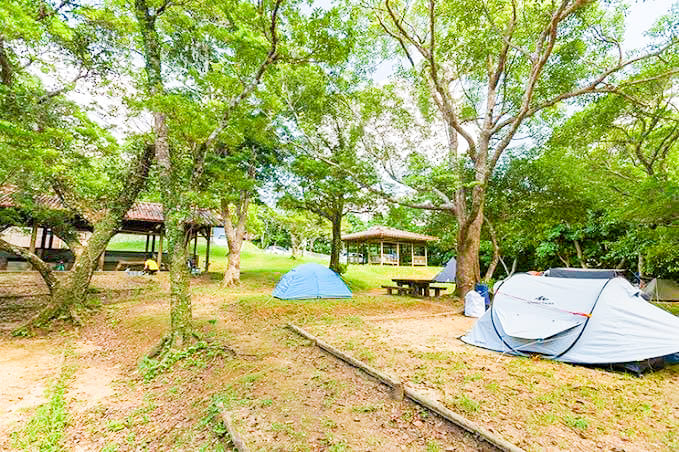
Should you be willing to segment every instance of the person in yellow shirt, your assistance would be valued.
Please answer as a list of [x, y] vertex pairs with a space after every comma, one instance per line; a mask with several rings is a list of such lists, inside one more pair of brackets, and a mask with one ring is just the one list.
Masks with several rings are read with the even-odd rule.
[[156, 261], [152, 256], [151, 258], [147, 259], [144, 264], [144, 273], [152, 275], [154, 275], [159, 269], [158, 265]]

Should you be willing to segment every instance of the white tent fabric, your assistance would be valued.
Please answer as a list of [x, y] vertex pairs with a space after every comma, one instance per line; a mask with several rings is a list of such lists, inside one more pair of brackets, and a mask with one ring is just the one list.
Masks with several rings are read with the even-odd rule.
[[507, 280], [497, 289], [492, 306], [462, 339], [466, 343], [493, 350], [518, 355], [532, 353], [540, 354], [548, 358], [574, 363], [589, 364], [606, 364], [636, 362], [679, 352], [679, 318], [647, 302], [639, 296], [639, 291], [622, 277], [608, 280], [588, 279], [548, 278], [518, 273]]

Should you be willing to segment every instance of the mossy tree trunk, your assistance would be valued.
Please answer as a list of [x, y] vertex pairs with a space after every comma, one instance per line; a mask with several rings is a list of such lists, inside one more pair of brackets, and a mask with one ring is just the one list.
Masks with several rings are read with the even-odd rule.
[[103, 202], [105, 210], [100, 207], [96, 209], [88, 202], [80, 199], [56, 181], [53, 186], [65, 207], [86, 219], [93, 229], [91, 234], [87, 240], [81, 240], [73, 229], [61, 225], [55, 228], [56, 233], [68, 246], [75, 258], [72, 268], [67, 272], [59, 272], [59, 278], [48, 264], [35, 254], [24, 248], [12, 245], [0, 239], [0, 249], [17, 255], [25, 259], [39, 272], [50, 292], [50, 299], [47, 305], [35, 316], [15, 330], [15, 333], [27, 332], [35, 326], [40, 326], [57, 317], [64, 316], [70, 317], [75, 323], [81, 323], [77, 313], [85, 304], [93, 273], [110, 240], [119, 229], [124, 216], [133, 204], [146, 182], [154, 151], [152, 147], [145, 147], [138, 157], [133, 161], [127, 173], [123, 176], [124, 188]]

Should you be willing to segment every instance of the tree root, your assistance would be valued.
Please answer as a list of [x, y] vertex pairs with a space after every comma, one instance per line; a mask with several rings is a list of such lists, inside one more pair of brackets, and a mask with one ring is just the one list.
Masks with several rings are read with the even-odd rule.
[[219, 355], [234, 358], [238, 356], [237, 352], [229, 346], [209, 340], [202, 339], [197, 333], [193, 332], [182, 334], [179, 332], [174, 332], [163, 337], [149, 352], [143, 359], [140, 364], [140, 368], [146, 381], [151, 380], [160, 373], [168, 369], [177, 362], [194, 354], [199, 353], [205, 353], [212, 356]]
[[11, 334], [14, 336], [31, 336], [35, 334], [38, 329], [47, 327], [50, 322], [57, 319], [62, 319], [67, 321], [78, 327], [82, 327], [84, 324], [81, 317], [81, 312], [85, 311], [82, 306], [71, 304], [66, 305], [60, 304], [50, 303], [25, 322], [13, 330]]

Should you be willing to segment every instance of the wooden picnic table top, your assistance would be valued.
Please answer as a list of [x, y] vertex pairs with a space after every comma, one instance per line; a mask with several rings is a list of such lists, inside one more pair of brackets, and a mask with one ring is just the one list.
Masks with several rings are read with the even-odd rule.
[[392, 281], [397, 283], [418, 284], [429, 284], [437, 282], [431, 279], [411, 278], [393, 278]]

